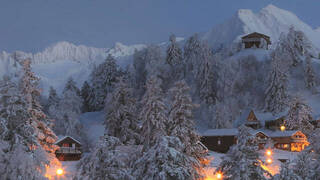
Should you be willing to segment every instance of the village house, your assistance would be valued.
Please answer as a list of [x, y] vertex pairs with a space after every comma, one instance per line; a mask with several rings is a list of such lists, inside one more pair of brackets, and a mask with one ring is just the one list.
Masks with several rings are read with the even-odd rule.
[[54, 144], [60, 147], [58, 149], [55, 153], [57, 158], [61, 161], [76, 161], [81, 159], [82, 153], [82, 146], [80, 142], [73, 138], [69, 136], [66, 136], [61, 138]]
[[246, 49], [251, 48], [259, 48], [268, 49], [268, 46], [271, 45], [271, 41], [269, 36], [260, 33], [254, 32], [242, 37], [242, 43]]
[[[256, 137], [258, 148], [263, 150], [268, 140], [272, 140], [275, 148], [283, 150], [292, 151], [297, 151], [299, 152], [305, 149], [305, 147], [309, 145], [306, 135], [300, 131], [294, 130], [280, 130], [280, 127], [283, 126], [283, 117], [277, 119], [273, 121], [265, 121], [265, 128], [260, 128], [261, 124], [257, 117], [253, 111], [248, 111], [246, 120], [244, 124], [252, 129], [250, 132], [251, 135]], [[201, 134], [202, 137], [201, 141], [209, 150], [223, 153], [227, 152], [232, 145], [236, 144], [237, 140], [238, 130], [239, 129], [234, 128], [230, 129], [211, 129], [207, 130]], [[271, 129], [266, 129], [266, 125], [268, 125], [267, 127]]]

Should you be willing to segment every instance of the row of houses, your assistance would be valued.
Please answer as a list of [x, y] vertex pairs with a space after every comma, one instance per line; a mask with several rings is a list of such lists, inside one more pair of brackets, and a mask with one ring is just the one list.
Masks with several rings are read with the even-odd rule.
[[[250, 111], [245, 121], [245, 125], [251, 128], [250, 134], [256, 137], [258, 143], [259, 149], [263, 149], [265, 146], [268, 140], [272, 140], [275, 148], [290, 151], [302, 151], [305, 147], [309, 145], [307, 138], [307, 136], [300, 131], [296, 130], [291, 130], [279, 129], [283, 124], [284, 119], [285, 118], [281, 117], [275, 120], [265, 122], [265, 127], [261, 126], [261, 123], [256, 116], [253, 111]], [[237, 143], [238, 129], [235, 128], [231, 129], [211, 129], [207, 130], [201, 134], [202, 138], [201, 141], [209, 150], [224, 153], [228, 151], [231, 146]]]

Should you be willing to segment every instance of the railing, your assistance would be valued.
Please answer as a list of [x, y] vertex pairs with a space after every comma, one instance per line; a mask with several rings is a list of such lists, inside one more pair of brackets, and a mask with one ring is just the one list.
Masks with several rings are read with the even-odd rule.
[[61, 147], [55, 152], [58, 153], [65, 153], [63, 154], [68, 153], [77, 154], [81, 154], [81, 148], [73, 147]]
[[243, 39], [242, 42], [260, 42], [261, 40], [261, 38], [245, 38], [247, 39]]
[[292, 142], [306, 142], [308, 140], [305, 138], [292, 138]]

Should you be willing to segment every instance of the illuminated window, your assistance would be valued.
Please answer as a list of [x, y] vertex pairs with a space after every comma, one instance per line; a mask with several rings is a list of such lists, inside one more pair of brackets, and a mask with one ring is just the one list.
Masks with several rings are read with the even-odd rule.
[[284, 149], [285, 148], [288, 148], [288, 144], [283, 144]]
[[61, 146], [65, 147], [69, 147], [69, 144], [67, 143], [63, 143], [63, 145]]

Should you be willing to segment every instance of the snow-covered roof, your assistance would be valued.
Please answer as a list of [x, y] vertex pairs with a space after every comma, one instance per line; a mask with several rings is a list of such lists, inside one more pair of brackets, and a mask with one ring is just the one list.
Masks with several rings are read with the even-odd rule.
[[274, 131], [269, 134], [269, 137], [290, 137], [300, 131], [296, 130], [287, 130], [285, 131]]
[[81, 143], [77, 140], [70, 136], [64, 136], [60, 138], [55, 142], [55, 146], [56, 145], [62, 141], [63, 140], [67, 138], [70, 138], [76, 142], [81, 145]]
[[200, 134], [203, 136], [236, 136], [238, 133], [238, 129], [234, 128], [232, 129], [209, 129], [205, 131], [202, 133]]

